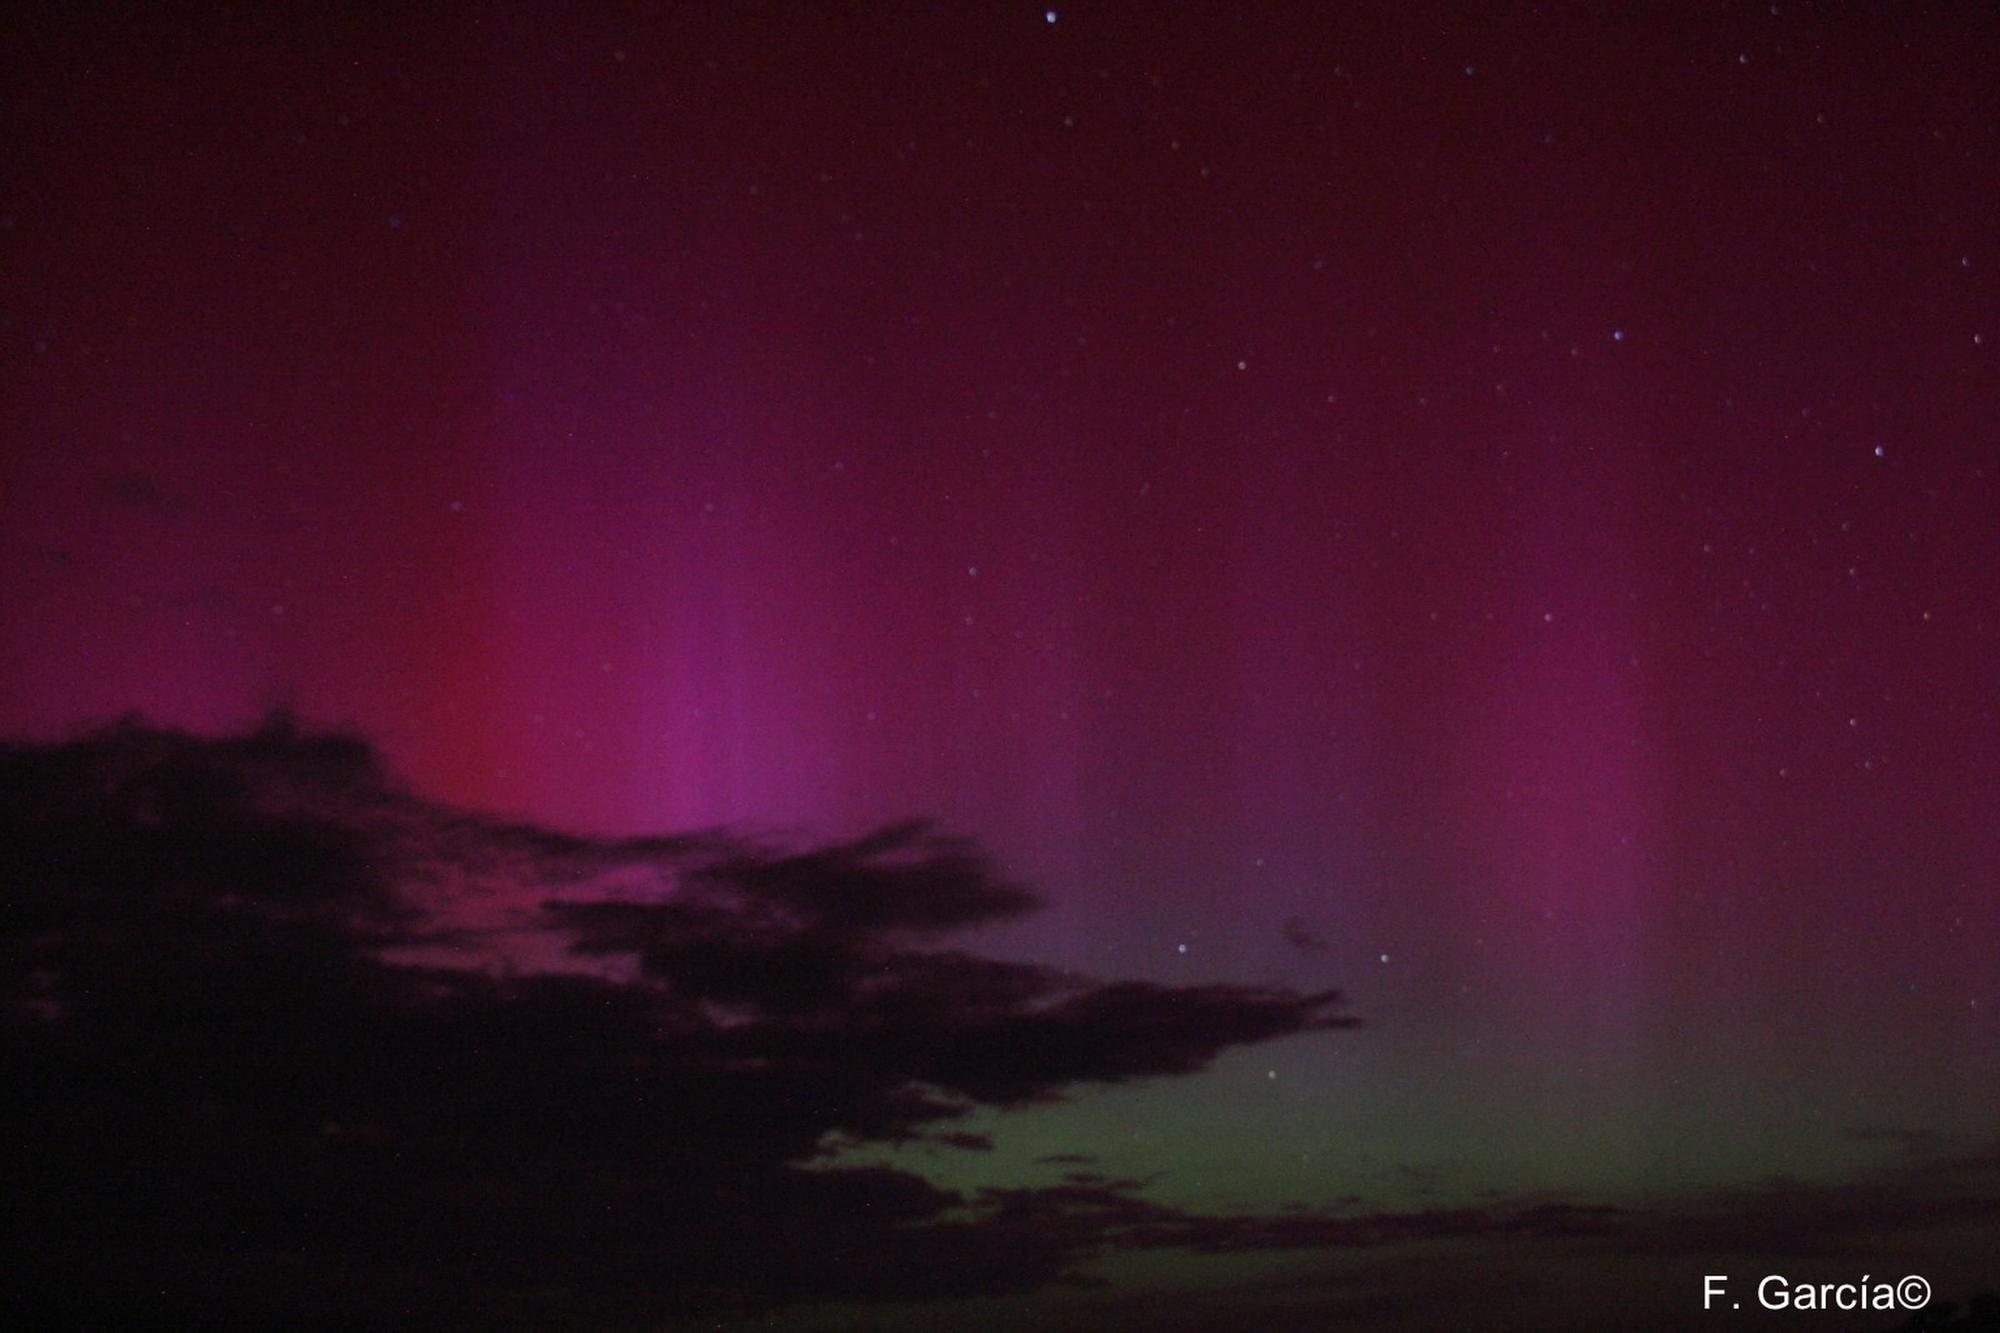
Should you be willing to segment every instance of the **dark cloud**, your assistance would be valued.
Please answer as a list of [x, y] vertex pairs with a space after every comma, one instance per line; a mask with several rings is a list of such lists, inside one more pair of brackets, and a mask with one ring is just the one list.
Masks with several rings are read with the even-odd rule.
[[[1689, 1328], [1704, 1274], [1729, 1274], [1740, 1292], [1772, 1272], [1809, 1283], [1918, 1273], [1930, 1280], [1938, 1302], [1905, 1322], [1890, 1314], [1830, 1315], [1827, 1326], [1869, 1329], [1973, 1329], [2000, 1310], [1992, 1297], [1976, 1297], [1970, 1308], [1950, 1302], [1994, 1285], [1994, 1236], [2000, 1232], [2000, 1151], [1986, 1148], [1900, 1161], [1840, 1182], [1771, 1181], [1748, 1187], [1658, 1197], [1614, 1207], [1558, 1199], [1498, 1201], [1486, 1207], [1374, 1213], [1361, 1207], [1249, 1217], [1191, 1216], [1081, 1183], [1065, 1194], [1042, 1191], [1020, 1210], [1062, 1218], [1095, 1218], [1099, 1243], [1207, 1254], [1294, 1251], [1281, 1276], [1231, 1285], [1213, 1297], [1110, 1290], [1079, 1297], [1042, 1321], [1041, 1327], [1222, 1332], [1275, 1327], [1361, 1327], [1396, 1331], [1533, 1329], [1572, 1333], [1608, 1328], [1663, 1333]], [[1745, 1300], [1743, 1309], [1715, 1312], [1715, 1327], [1803, 1328], [1798, 1312], [1771, 1312]]]
[[1301, 951], [1315, 953], [1326, 953], [1331, 947], [1327, 940], [1309, 927], [1302, 918], [1292, 917], [1285, 920], [1281, 928], [1282, 937], [1290, 944]]
[[367, 744], [276, 719], [250, 735], [207, 741], [128, 724], [63, 745], [0, 747], [0, 949], [4, 949], [6, 1217], [15, 1233], [40, 1238], [15, 1283], [47, 1322], [609, 1326], [796, 1300], [931, 1298], [1020, 1291], [1069, 1280], [1078, 1262], [1113, 1244], [1228, 1249], [1319, 1242], [1299, 1220], [1196, 1219], [1137, 1197], [1135, 1182], [1098, 1180], [963, 1196], [891, 1167], [841, 1165], [837, 1145], [923, 1140], [977, 1152], [991, 1140], [952, 1126], [975, 1107], [1051, 1101], [1081, 1086], [1190, 1073], [1230, 1046], [1347, 1024], [1332, 993], [1100, 982], [942, 946], [942, 934], [1030, 911], [1030, 895], [997, 879], [969, 845], [917, 823], [813, 852], [763, 849], [718, 836], [587, 840], [421, 802], [389, 782]]
[[1960, 1227], [2000, 1232], [2000, 1148], [1917, 1155], [1846, 1182], [1828, 1183], [1776, 1179], [1754, 1186], [1676, 1200], [1669, 1206], [1649, 1211], [1645, 1219], [1645, 1244], [1651, 1251], [1683, 1253], [1774, 1253], [1817, 1259], [1867, 1261], [1883, 1252], [1886, 1238], [1912, 1238]]

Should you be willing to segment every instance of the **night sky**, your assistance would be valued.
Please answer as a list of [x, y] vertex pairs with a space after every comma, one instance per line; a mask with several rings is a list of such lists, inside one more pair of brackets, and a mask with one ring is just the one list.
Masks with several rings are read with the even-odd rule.
[[[561, 830], [440, 916], [486, 926], [610, 865], [690, 855], [643, 838], [699, 829], [734, 890], [701, 928], [740, 944], [760, 902], [846, 963], [948, 925], [993, 974], [1130, 983], [1077, 1002], [1243, 1005], [1215, 1037], [1126, 1065], [1055, 1062], [1022, 1082], [965, 1075], [959, 1145], [913, 1135], [919, 1112], [852, 1125], [832, 1179], [887, 1180], [1060, 1213], [1066, 1165], [1096, 1239], [987, 1291], [864, 1290], [681, 1264], [722, 1309], [823, 1326], [1216, 1327], [1279, 1306], [1329, 1326], [1485, 1327], [1434, 1270], [1441, 1255], [1502, 1326], [1598, 1327], [1624, 1289], [1623, 1328], [1698, 1319], [1702, 1274], [1925, 1275], [1954, 1300], [2000, 1279], [2000, 659], [2000, 15], [1986, 5], [1706, 6], [1004, 4], [423, 6], [420, 13], [39, 7], [9, 22], [0, 162], [0, 722], [29, 793], [59, 789], [33, 756], [122, 715], [127, 743], [183, 731], [263, 781], [328, 729], [372, 745], [398, 827]], [[784, 852], [845, 847], [797, 874], [878, 856], [864, 834], [915, 818], [1040, 905], [956, 884], [953, 909], [802, 907]], [[452, 946], [463, 970], [605, 978], [608, 952], [687, 990], [697, 962], [605, 917], [604, 901]], [[1288, 1207], [1322, 1227], [1291, 1245], [1245, 1228]], [[704, 1002], [780, 1010], [719, 967]], [[778, 1178], [813, 1142], [793, 1126], [758, 1160]], [[385, 820], [323, 793], [305, 803], [378, 837]], [[440, 833], [419, 861], [470, 856]]]

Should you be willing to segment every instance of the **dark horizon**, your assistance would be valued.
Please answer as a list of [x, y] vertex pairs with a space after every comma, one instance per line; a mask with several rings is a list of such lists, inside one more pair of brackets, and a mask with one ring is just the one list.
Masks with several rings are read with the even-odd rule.
[[[38, 1327], [253, 1322], [291, 1327], [879, 1327], [944, 1318], [964, 1326], [1248, 1328], [1287, 1314], [1429, 1328], [1488, 1281], [1495, 1249], [1557, 1281], [1573, 1262], [1635, 1267], [1752, 1243], [1774, 1261], [1825, 1263], [1887, 1238], [1930, 1246], [1923, 1265], [1943, 1281], [1969, 1281], [2000, 1211], [2000, 1141], [1968, 1154], [1907, 1142], [1902, 1166], [1835, 1187], [1777, 1181], [1722, 1194], [1595, 1200], [1538, 1195], [1393, 1211], [1354, 1197], [1323, 1208], [1281, 1198], [1246, 1214], [1188, 1210], [1147, 1198], [1149, 1180], [1108, 1176], [1086, 1142], [1038, 1158], [1022, 1183], [953, 1189], [935, 1180], [994, 1151], [1015, 1111], [1202, 1073], [1226, 1050], [1304, 1034], [1360, 1035], [1338, 994], [1102, 980], [963, 952], [951, 937], [1039, 906], [964, 842], [917, 822], [822, 848], [763, 848], [717, 834], [589, 839], [427, 802], [397, 783], [362, 737], [310, 730], [282, 712], [249, 733], [208, 739], [127, 720], [57, 743], [0, 745], [0, 875], [6, 879], [8, 1215], [13, 1233], [33, 1237], [9, 1302]], [[1135, 1262], [1169, 1275], [1253, 1255], [1277, 1257], [1292, 1273], [1167, 1316], [1103, 1271]], [[1551, 1329], [1602, 1327], [1606, 1290], [1499, 1294], [1486, 1313]], [[1393, 1294], [1377, 1279], [1309, 1273], [1330, 1254], [1425, 1266], [1438, 1246], [1459, 1250], [1467, 1271]], [[1685, 1327], [1667, 1289], [1621, 1312], [1621, 1327]], [[981, 1109], [1001, 1112], [989, 1132], [961, 1128]]]

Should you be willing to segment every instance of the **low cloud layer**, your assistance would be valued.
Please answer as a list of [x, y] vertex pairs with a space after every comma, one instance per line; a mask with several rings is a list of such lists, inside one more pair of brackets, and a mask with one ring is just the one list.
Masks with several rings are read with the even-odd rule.
[[[852, 1166], [840, 1148], [914, 1141], [974, 1153], [993, 1145], [963, 1122], [976, 1108], [1040, 1104], [1098, 1086], [1195, 1073], [1232, 1046], [1353, 1025], [1333, 993], [1103, 981], [966, 951], [953, 934], [1035, 909], [966, 843], [916, 823], [813, 851], [763, 848], [721, 836], [585, 839], [447, 809], [401, 791], [360, 740], [307, 733], [281, 718], [248, 736], [208, 741], [128, 724], [66, 745], [0, 747], [0, 1034], [9, 1076], [0, 1086], [0, 1209], [22, 1246], [9, 1293], [35, 1326], [650, 1327], [830, 1305], [921, 1319], [928, 1302], [1038, 1294], [1042, 1326], [1231, 1329], [1291, 1321], [1401, 1327], [1598, 1327], [1612, 1308], [1627, 1328], [1678, 1328], [1699, 1274], [1755, 1261], [1829, 1274], [1899, 1262], [1967, 1291], [1999, 1219], [1992, 1153], [1868, 1129], [1907, 1151], [1894, 1167], [1844, 1186], [1766, 1185], [1729, 1194], [1616, 1207], [1545, 1198], [1402, 1213], [1346, 1206], [1218, 1216], [1167, 1206], [1078, 1151], [1038, 1159], [1069, 1170], [1055, 1186], [953, 1190], [887, 1165]], [[1090, 1260], [1284, 1253], [1291, 1277], [1192, 1300], [1102, 1286]]]
[[7, 1205], [17, 1232], [42, 1238], [19, 1277], [50, 1317], [425, 1323], [622, 1323], [807, 1299], [893, 1299], [1023, 1291], [1057, 1281], [1107, 1245], [1265, 1246], [1284, 1223], [1194, 1218], [1136, 1198], [1129, 1182], [960, 1195], [891, 1168], [835, 1166], [833, 1146], [926, 1138], [978, 1151], [986, 1141], [951, 1126], [975, 1107], [1044, 1103], [1087, 1085], [1191, 1074], [1232, 1046], [1349, 1024], [1334, 994], [1097, 981], [951, 948], [948, 934], [1034, 909], [1030, 895], [998, 879], [969, 845], [915, 824], [812, 852], [773, 851], [718, 837], [584, 840], [430, 805], [396, 788], [361, 741], [304, 733], [281, 719], [246, 737], [209, 741], [128, 725], [68, 744], [0, 750], [5, 972]]

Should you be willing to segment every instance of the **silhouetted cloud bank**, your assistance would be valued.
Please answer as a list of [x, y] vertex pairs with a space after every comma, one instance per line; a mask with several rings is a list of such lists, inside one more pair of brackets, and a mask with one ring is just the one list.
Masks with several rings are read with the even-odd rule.
[[948, 933], [1032, 910], [1031, 896], [997, 878], [969, 845], [916, 823], [811, 852], [775, 851], [719, 836], [590, 840], [439, 808], [396, 787], [363, 741], [306, 732], [282, 717], [247, 736], [208, 740], [127, 724], [61, 745], [0, 747], [0, 863], [4, 942], [6, 1214], [28, 1246], [11, 1282], [44, 1319], [345, 1325], [653, 1324], [680, 1314], [802, 1299], [902, 1299], [1019, 1291], [1062, 1280], [1080, 1260], [1113, 1244], [1223, 1249], [1341, 1240], [1327, 1220], [1198, 1218], [1133, 1197], [1128, 1182], [960, 1195], [893, 1168], [832, 1165], [831, 1146], [927, 1137], [977, 1151], [986, 1139], [950, 1127], [974, 1106], [1046, 1102], [1080, 1086], [1191, 1073], [1231, 1046], [1348, 1024], [1333, 993], [1095, 981], [948, 947]]

